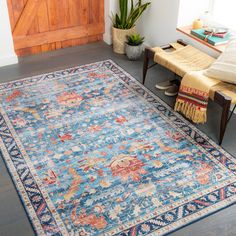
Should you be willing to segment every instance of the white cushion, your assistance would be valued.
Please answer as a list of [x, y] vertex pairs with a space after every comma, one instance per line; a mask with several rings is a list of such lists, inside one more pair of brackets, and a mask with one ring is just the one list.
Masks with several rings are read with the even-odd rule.
[[225, 50], [219, 57], [204, 73], [206, 76], [210, 77], [226, 82], [236, 84], [236, 38], [230, 41]]

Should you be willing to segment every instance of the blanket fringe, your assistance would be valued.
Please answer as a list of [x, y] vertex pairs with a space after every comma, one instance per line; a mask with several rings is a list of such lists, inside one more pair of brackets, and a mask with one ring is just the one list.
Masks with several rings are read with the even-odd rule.
[[206, 123], [207, 119], [206, 110], [206, 108], [204, 108], [197, 106], [196, 105], [180, 99], [177, 99], [176, 103], [175, 104], [175, 111], [179, 112], [186, 116], [187, 118], [191, 120], [195, 123], [201, 124]]

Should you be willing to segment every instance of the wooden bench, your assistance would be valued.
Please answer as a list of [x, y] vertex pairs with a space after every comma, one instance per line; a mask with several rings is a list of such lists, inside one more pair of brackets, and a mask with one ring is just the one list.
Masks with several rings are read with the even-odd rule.
[[[228, 123], [231, 118], [236, 106], [234, 106], [234, 108], [230, 115], [230, 110], [232, 99], [221, 92], [216, 90], [213, 101], [219, 105], [220, 105], [222, 109], [221, 118], [220, 128], [219, 143], [221, 146], [226, 129]], [[156, 65], [157, 63], [156, 64], [153, 60], [154, 58], [155, 52], [151, 49], [153, 48], [146, 48], [145, 51], [144, 55], [143, 72], [143, 84], [145, 84], [145, 81], [148, 69], [149, 69]], [[172, 48], [172, 47], [169, 43], [168, 45], [162, 46], [161, 49], [166, 50], [168, 50]], [[186, 46], [188, 45], [184, 42], [185, 41], [180, 40], [176, 41], [181, 45]], [[152, 61], [155, 63], [150, 64], [149, 66], [151, 60]]]

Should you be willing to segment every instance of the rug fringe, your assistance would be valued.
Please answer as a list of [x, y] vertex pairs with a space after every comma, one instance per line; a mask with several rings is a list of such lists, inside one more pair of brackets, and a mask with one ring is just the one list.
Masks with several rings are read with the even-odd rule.
[[206, 110], [206, 108], [203, 108], [188, 102], [184, 101], [180, 99], [177, 99], [174, 110], [181, 113], [187, 117], [187, 118], [191, 120], [195, 123], [200, 124], [206, 123], [207, 119]]

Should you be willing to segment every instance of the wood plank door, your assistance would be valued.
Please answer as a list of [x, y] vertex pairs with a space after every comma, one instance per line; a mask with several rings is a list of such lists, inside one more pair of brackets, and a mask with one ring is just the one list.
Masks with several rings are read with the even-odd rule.
[[7, 0], [15, 50], [18, 56], [29, 55], [72, 46], [83, 44], [90, 42], [102, 40], [102, 36], [104, 32], [104, 0]]

